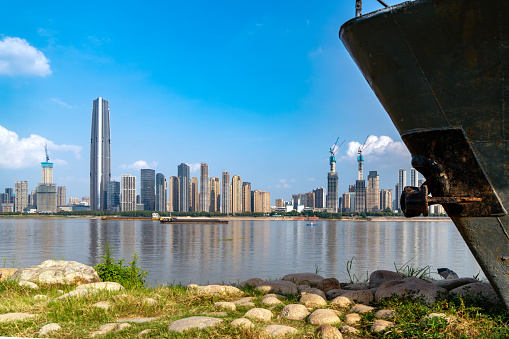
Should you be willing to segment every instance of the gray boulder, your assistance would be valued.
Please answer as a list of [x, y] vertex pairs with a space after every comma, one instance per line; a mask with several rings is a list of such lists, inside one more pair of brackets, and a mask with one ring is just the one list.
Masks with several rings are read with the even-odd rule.
[[266, 281], [260, 284], [256, 287], [256, 291], [257, 290], [265, 292], [269, 292], [287, 294], [297, 294], [298, 292], [296, 284], [290, 281], [281, 280], [278, 280], [274, 281]]
[[307, 284], [313, 287], [316, 287], [324, 278], [321, 276], [317, 274], [313, 273], [295, 273], [293, 274], [289, 274], [285, 275], [282, 279], [286, 281], [290, 281], [295, 283], [296, 284], [300, 285], [301, 284]]
[[370, 276], [369, 281], [369, 288], [373, 288], [381, 286], [384, 283], [388, 281], [401, 280], [404, 278], [401, 274], [392, 271], [384, 270], [378, 270], [373, 272]]
[[435, 281], [432, 283], [435, 285], [443, 288], [449, 291], [461, 286], [463, 286], [472, 283], [479, 283], [479, 281], [475, 279], [471, 278], [460, 278], [456, 279], [447, 279]]
[[29, 281], [35, 283], [51, 285], [63, 284], [65, 285], [89, 283], [99, 282], [100, 280], [99, 276], [94, 268], [74, 261], [61, 261], [47, 260], [38, 265], [33, 266], [16, 271], [10, 278], [12, 280], [20, 280]]
[[422, 297], [427, 304], [435, 303], [439, 292], [443, 293], [447, 290], [433, 284], [417, 278], [404, 278], [406, 279], [389, 281], [381, 285], [375, 293], [375, 302], [378, 302], [382, 299], [391, 297], [394, 295], [403, 297], [420, 298]]
[[473, 283], [461, 286], [450, 291], [452, 293], [456, 294], [456, 295], [465, 297], [466, 296], [475, 298], [476, 297], [480, 297], [486, 306], [494, 306], [501, 302], [491, 284], [487, 283], [477, 282], [478, 283]]
[[358, 291], [353, 290], [355, 291], [350, 291], [340, 296], [350, 299], [349, 300], [357, 302], [363, 304], [368, 304], [374, 300], [374, 298], [373, 293], [368, 290], [356, 290]]
[[326, 292], [326, 299], [328, 300], [332, 300], [339, 296], [341, 296], [346, 293], [350, 292], [349, 290], [339, 289], [334, 289], [332, 290], [328, 290], [330, 291]]
[[323, 280], [317, 285], [317, 288], [321, 290], [325, 293], [329, 292], [328, 291], [341, 288], [341, 286], [339, 282], [336, 278], [327, 278]]

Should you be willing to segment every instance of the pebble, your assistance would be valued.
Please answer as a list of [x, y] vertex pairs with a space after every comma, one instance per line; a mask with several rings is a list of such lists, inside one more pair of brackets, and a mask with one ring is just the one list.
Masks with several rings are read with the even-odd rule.
[[313, 325], [317, 325], [319, 326], [325, 324], [335, 324], [340, 322], [340, 320], [336, 313], [331, 310], [325, 309], [318, 309], [311, 314], [308, 319], [309, 323]]
[[320, 282], [324, 280], [324, 278], [320, 275], [313, 273], [295, 273], [293, 274], [289, 274], [285, 275], [282, 279], [287, 281], [291, 281], [297, 284], [307, 284], [311, 286], [317, 286]]
[[276, 337], [285, 335], [289, 333], [296, 333], [299, 331], [298, 330], [294, 328], [289, 326], [279, 325], [267, 325], [269, 326], [265, 326], [264, 331], [271, 336]]
[[240, 318], [232, 321], [230, 324], [233, 326], [245, 327], [250, 328], [254, 327], [254, 325], [249, 319], [245, 318]]
[[208, 285], [206, 286], [200, 286], [196, 287], [196, 289], [199, 293], [204, 294], [222, 295], [235, 294], [243, 294], [243, 292], [239, 289], [233, 286], [223, 285]]
[[250, 310], [244, 315], [245, 318], [249, 318], [261, 321], [266, 322], [271, 320], [273, 316], [272, 312], [266, 309], [260, 308], [254, 308]]
[[256, 287], [256, 290], [267, 293], [270, 292], [278, 292], [284, 294], [297, 294], [298, 292], [296, 284], [290, 281], [278, 280], [276, 281], [266, 281], [260, 284]]

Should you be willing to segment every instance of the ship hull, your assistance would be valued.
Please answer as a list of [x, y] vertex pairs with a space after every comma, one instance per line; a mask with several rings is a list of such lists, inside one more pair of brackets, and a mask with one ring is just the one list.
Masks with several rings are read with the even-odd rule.
[[412, 155], [412, 163], [426, 178], [432, 189], [432, 195], [440, 197], [470, 197], [483, 201], [464, 204], [444, 204], [445, 209], [501, 299], [509, 308], [509, 218], [507, 214], [509, 203], [509, 87], [507, 79], [509, 75], [509, 2], [493, 0], [450, 0], [444, 1], [419, 0], [405, 3], [350, 20], [341, 27], [340, 38], [390, 117]]

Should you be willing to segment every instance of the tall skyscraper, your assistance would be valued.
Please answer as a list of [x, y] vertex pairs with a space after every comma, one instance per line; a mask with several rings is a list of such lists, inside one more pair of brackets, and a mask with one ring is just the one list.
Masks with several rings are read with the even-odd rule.
[[120, 212], [120, 192], [121, 194], [120, 182], [113, 180], [107, 183], [107, 210], [111, 212]]
[[155, 211], [155, 170], [151, 169], [141, 169], [141, 183], [140, 192], [141, 202], [144, 206], [144, 210]]
[[419, 180], [418, 175], [417, 169], [411, 168], [410, 173], [411, 174], [410, 179], [410, 186], [415, 187], [419, 187], [418, 180]]
[[357, 212], [365, 212], [366, 210], [366, 191], [365, 180], [356, 180], [355, 189], [354, 211]]
[[315, 207], [315, 195], [313, 191], [306, 193], [306, 198], [305, 207], [314, 209]]
[[42, 170], [42, 183], [36, 186], [37, 194], [37, 212], [44, 212], [57, 213], [57, 185], [52, 182], [53, 163], [49, 162], [49, 158], [46, 153], [46, 162], [41, 162]]
[[400, 212], [401, 210], [401, 208], [400, 197], [403, 191], [405, 186], [407, 186], [407, 180], [406, 173], [406, 169], [400, 169], [398, 175], [399, 178], [398, 183], [398, 188], [397, 195], [395, 198], [396, 201], [397, 199], [397, 208]]
[[366, 191], [366, 210], [369, 212], [376, 212], [380, 210], [380, 199], [379, 180], [379, 176], [376, 171], [369, 171], [367, 184]]
[[202, 212], [209, 212], [210, 208], [210, 196], [209, 173], [209, 168], [206, 163], [202, 162], [200, 168], [200, 178], [199, 211]]
[[28, 182], [26, 181], [16, 181], [15, 184], [15, 194], [14, 211], [17, 212], [24, 212], [24, 209], [28, 207]]
[[173, 176], [169, 178], [169, 198], [170, 206], [168, 212], [175, 212], [179, 211], [179, 204], [180, 198], [179, 194], [180, 186], [180, 182], [179, 177]]
[[249, 182], [246, 182], [242, 183], [242, 212], [251, 212], [251, 183]]
[[191, 180], [190, 184], [189, 201], [189, 211], [192, 212], [198, 212], [199, 210], [199, 194], [198, 185], [199, 187], [198, 178], [196, 177], [192, 177]]
[[263, 191], [256, 190], [252, 191], [252, 197], [253, 213], [270, 213], [270, 194], [271, 193]]
[[129, 175], [121, 175], [121, 211], [136, 211], [136, 177]]
[[231, 192], [230, 175], [227, 171], [223, 171], [222, 173], [221, 192], [221, 212], [224, 213], [228, 214], [232, 212], [231, 203], [232, 203], [231, 196]]
[[102, 211], [107, 209], [107, 184], [111, 179], [111, 152], [110, 145], [111, 141], [110, 132], [110, 125], [109, 102], [100, 97], [93, 101], [92, 115], [91, 134], [90, 163], [90, 205], [92, 211]]
[[166, 212], [167, 194], [167, 183], [165, 178], [163, 174], [161, 173], [157, 173], [156, 176], [156, 191], [155, 210], [157, 211]]
[[57, 189], [57, 206], [62, 206], [66, 205], [66, 186], [58, 186]]
[[380, 191], [380, 209], [383, 210], [388, 208], [389, 209], [392, 211], [393, 201], [392, 195], [393, 191], [390, 189], [383, 189], [381, 190]]
[[221, 208], [220, 199], [220, 193], [221, 189], [220, 180], [218, 177], [212, 177], [210, 180], [210, 207], [209, 211], [212, 212], [220, 212]]
[[325, 188], [321, 187], [313, 190], [314, 194], [315, 200], [314, 204], [315, 208], [324, 208], [325, 206], [325, 196], [324, 189]]
[[178, 174], [180, 187], [179, 188], [179, 211], [189, 212], [189, 201], [190, 179], [190, 169], [188, 165], [182, 162], [178, 167]]
[[242, 184], [241, 177], [238, 175], [234, 175], [232, 178], [232, 213], [235, 214], [242, 213]]

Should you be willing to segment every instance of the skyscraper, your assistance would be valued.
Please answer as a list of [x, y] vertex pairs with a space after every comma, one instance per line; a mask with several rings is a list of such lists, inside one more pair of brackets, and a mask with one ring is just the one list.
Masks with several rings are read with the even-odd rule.
[[111, 212], [120, 212], [120, 182], [114, 180], [107, 183], [107, 210]]
[[366, 210], [366, 191], [365, 180], [356, 180], [355, 189], [354, 211], [357, 212], [365, 212]]
[[244, 182], [242, 185], [242, 212], [252, 212], [251, 209], [251, 183], [249, 182]]
[[234, 175], [232, 178], [232, 193], [231, 191], [232, 199], [232, 212], [233, 214], [242, 213], [242, 184], [241, 177], [238, 175]]
[[15, 184], [15, 196], [14, 211], [17, 212], [24, 212], [24, 209], [28, 207], [28, 182], [26, 181], [16, 181]]
[[339, 198], [338, 191], [338, 180], [339, 182], [338, 174], [335, 169], [336, 160], [334, 155], [330, 155], [330, 171], [327, 177], [328, 189], [326, 199], [326, 206], [327, 210], [333, 213], [338, 213], [338, 202]]
[[397, 202], [397, 208], [400, 212], [401, 210], [401, 206], [400, 197], [404, 189], [404, 188], [407, 184], [406, 169], [400, 169], [398, 175], [399, 178], [398, 183], [398, 187], [397, 194], [395, 198], [395, 199]]
[[57, 206], [61, 206], [66, 205], [66, 186], [58, 186], [57, 189]]
[[144, 206], [144, 210], [155, 211], [155, 170], [151, 169], [141, 169], [141, 183], [140, 192], [141, 202]]
[[369, 212], [376, 212], [380, 210], [380, 199], [379, 180], [379, 176], [376, 171], [369, 171], [368, 177], [368, 181], [366, 189], [366, 210]]
[[199, 206], [199, 194], [198, 185], [199, 187], [198, 178], [196, 177], [192, 177], [191, 180], [190, 184], [189, 201], [189, 211], [192, 212], [198, 212]]
[[170, 206], [168, 212], [175, 212], [179, 211], [179, 200], [180, 202], [179, 194], [180, 186], [179, 182], [180, 182], [178, 177], [174, 176], [171, 176], [169, 180], [169, 200]]
[[129, 175], [121, 175], [121, 211], [136, 211], [136, 177]]
[[189, 212], [189, 201], [190, 179], [190, 169], [188, 165], [182, 162], [178, 167], [179, 187], [179, 211]]
[[107, 184], [111, 179], [111, 152], [110, 145], [111, 141], [110, 132], [109, 102], [99, 97], [93, 101], [91, 132], [90, 165], [90, 205], [92, 211], [102, 211], [107, 209]]
[[167, 183], [165, 178], [163, 174], [161, 173], [157, 173], [156, 176], [156, 191], [155, 210], [157, 211], [166, 212], [167, 194]]
[[252, 199], [253, 213], [270, 213], [270, 194], [271, 193], [263, 191], [256, 190], [252, 191]]
[[324, 208], [325, 206], [324, 202], [325, 200], [324, 188], [322, 187], [313, 189], [315, 200], [314, 204], [315, 208]]
[[410, 186], [415, 187], [419, 187], [418, 180], [418, 173], [416, 169], [412, 168], [411, 167], [410, 174], [411, 174], [410, 179]]
[[393, 202], [392, 199], [392, 195], [393, 191], [390, 189], [384, 189], [380, 190], [380, 209], [383, 210], [387, 208], [391, 210], [392, 211]]
[[218, 177], [212, 177], [210, 180], [210, 207], [209, 211], [212, 212], [220, 212], [221, 208], [220, 199], [220, 193], [221, 189], [220, 180]]
[[232, 201], [231, 200], [231, 192], [230, 175], [227, 171], [223, 171], [222, 173], [221, 192], [221, 212], [224, 213], [228, 214], [232, 212], [231, 205]]
[[49, 158], [46, 152], [46, 162], [41, 162], [42, 170], [42, 183], [36, 186], [37, 194], [37, 212], [44, 212], [57, 213], [57, 188], [56, 184], [52, 183], [53, 163], [49, 162]]
[[210, 197], [209, 174], [209, 169], [206, 163], [202, 162], [200, 168], [200, 183], [199, 206], [199, 212], [209, 212], [210, 208]]

